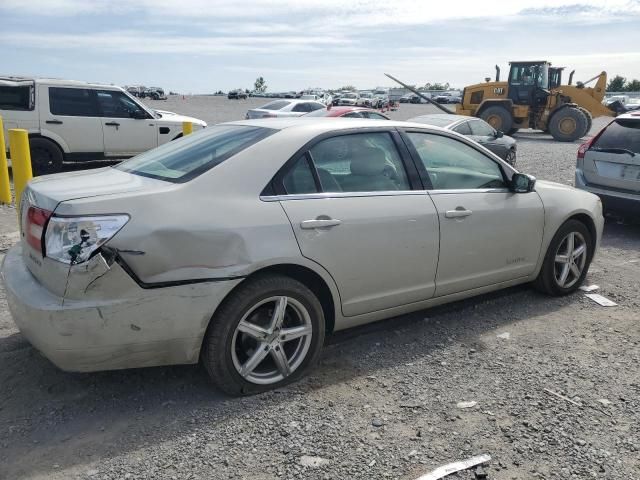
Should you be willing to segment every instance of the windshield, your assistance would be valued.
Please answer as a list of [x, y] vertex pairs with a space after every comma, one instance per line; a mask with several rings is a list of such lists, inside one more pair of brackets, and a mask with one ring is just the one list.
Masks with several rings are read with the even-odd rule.
[[321, 117], [328, 116], [330, 111], [325, 108], [320, 108], [304, 115], [304, 117]]
[[417, 117], [407, 120], [411, 122], [419, 123], [441, 127], [446, 127], [451, 124], [454, 120], [447, 118], [438, 117], [420, 116], [422, 117]]
[[343, 98], [355, 98], [357, 97], [356, 94], [350, 93], [348, 93], [343, 95]]
[[170, 142], [162, 146], [132, 158], [114, 167], [119, 170], [148, 177], [179, 183], [185, 182], [205, 172], [277, 131], [269, 128], [233, 125], [221, 125], [205, 129], [176, 141]]
[[602, 149], [615, 149], [626, 150], [640, 155], [640, 121], [627, 119], [617, 119], [604, 130], [590, 148], [595, 150]]

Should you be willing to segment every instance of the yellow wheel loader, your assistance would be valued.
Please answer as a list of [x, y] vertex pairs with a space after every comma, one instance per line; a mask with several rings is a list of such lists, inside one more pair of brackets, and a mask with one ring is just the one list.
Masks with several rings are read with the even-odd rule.
[[[461, 104], [456, 107], [456, 114], [480, 117], [497, 129], [513, 135], [519, 128], [532, 128], [550, 133], [556, 140], [569, 142], [574, 141], [588, 133], [591, 127], [592, 118], [602, 116], [614, 116], [619, 113], [601, 104], [605, 94], [607, 76], [605, 71], [585, 82], [572, 85], [573, 73], [571, 72], [568, 85], [561, 85], [563, 68], [552, 67], [548, 61], [529, 61], [525, 62], [510, 62], [510, 71], [507, 81], [500, 81], [500, 69], [496, 66], [496, 80], [465, 87]], [[586, 86], [595, 80], [595, 85], [591, 87]]]

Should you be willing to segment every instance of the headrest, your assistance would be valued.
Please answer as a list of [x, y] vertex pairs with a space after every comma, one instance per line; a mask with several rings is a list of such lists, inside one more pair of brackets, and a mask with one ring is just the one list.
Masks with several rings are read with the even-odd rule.
[[383, 174], [386, 164], [386, 158], [383, 150], [373, 147], [367, 147], [369, 146], [359, 148], [353, 152], [353, 156], [351, 161], [350, 168], [351, 173], [355, 175], [368, 176], [378, 176]]

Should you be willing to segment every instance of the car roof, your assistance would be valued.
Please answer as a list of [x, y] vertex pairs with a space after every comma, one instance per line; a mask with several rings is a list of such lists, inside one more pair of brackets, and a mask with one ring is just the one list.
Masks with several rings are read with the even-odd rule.
[[441, 131], [446, 130], [439, 127], [417, 123], [390, 120], [382, 122], [376, 119], [343, 118], [321, 117], [306, 117], [282, 117], [263, 119], [242, 120], [231, 122], [227, 122], [220, 125], [238, 125], [269, 128], [277, 130], [306, 130], [313, 131], [318, 134], [326, 132], [341, 130], [351, 130], [361, 128], [369, 128], [373, 127], [377, 128], [408, 127], [419, 128], [424, 130]]
[[640, 121], [640, 110], [636, 111], [633, 111], [622, 114], [616, 117], [616, 120], [620, 119], [627, 120], [633, 120]]
[[442, 121], [447, 120], [451, 122], [446, 126], [450, 126], [461, 121], [470, 119], [474, 117], [471, 117], [462, 115], [441, 113], [443, 114], [428, 114], [415, 117], [411, 120], [416, 123], [427, 122], [430, 120], [437, 121]]
[[26, 77], [0, 76], [0, 80], [11, 82], [33, 82], [37, 84], [46, 84], [64, 86], [80, 86], [104, 88], [112, 88], [121, 89], [119, 85], [96, 83], [74, 80], [68, 80], [56, 78], [38, 77]]

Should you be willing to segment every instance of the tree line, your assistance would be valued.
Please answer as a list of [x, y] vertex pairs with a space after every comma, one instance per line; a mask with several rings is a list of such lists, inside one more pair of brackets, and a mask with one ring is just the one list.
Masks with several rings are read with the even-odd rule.
[[636, 79], [628, 80], [620, 75], [615, 75], [609, 82], [606, 90], [609, 92], [640, 92], [640, 80]]

